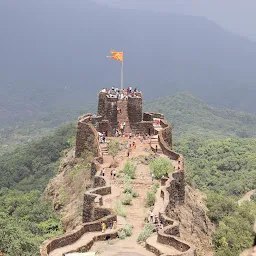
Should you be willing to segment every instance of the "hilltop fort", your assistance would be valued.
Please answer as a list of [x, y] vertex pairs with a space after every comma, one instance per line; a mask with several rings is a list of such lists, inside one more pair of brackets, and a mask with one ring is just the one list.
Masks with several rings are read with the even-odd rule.
[[[186, 203], [186, 194], [184, 172], [184, 157], [172, 150], [172, 127], [165, 119], [163, 114], [143, 112], [142, 95], [140, 91], [128, 89], [122, 90], [113, 88], [109, 90], [104, 88], [99, 94], [97, 114], [86, 114], [78, 119], [75, 148], [73, 159], [84, 158], [89, 151], [93, 156], [89, 175], [92, 182], [91, 188], [84, 193], [82, 215], [82, 223], [73, 230], [59, 237], [45, 241], [41, 247], [41, 256], [61, 256], [68, 252], [96, 250], [99, 241], [116, 238], [127, 223], [133, 225], [135, 234], [130, 238], [129, 243], [133, 244], [133, 249], [123, 249], [121, 244], [116, 243], [117, 248], [121, 247], [118, 255], [161, 255], [165, 256], [177, 255], [192, 256], [196, 255], [196, 247], [191, 244], [192, 235], [189, 243], [182, 238], [185, 227], [178, 222], [180, 211], [187, 212], [186, 207], [191, 207], [191, 196], [197, 197], [191, 191], [189, 201]], [[155, 205], [151, 210], [154, 214], [156, 232], [145, 241], [145, 248], [138, 244], [134, 238], [141, 231], [145, 219], [149, 220], [145, 211], [144, 201], [146, 192], [153, 186], [148, 165], [139, 164], [137, 177], [132, 184], [139, 192], [139, 196], [132, 206], [126, 219], [117, 215], [113, 208], [113, 204], [121, 195], [122, 183], [120, 178], [112, 179], [112, 166], [113, 157], [108, 155], [109, 144], [112, 140], [116, 140], [126, 147], [120, 147], [116, 157], [119, 165], [116, 169], [121, 174], [125, 159], [137, 159], [142, 156], [146, 159], [160, 157], [167, 158], [173, 165], [174, 171], [167, 176], [160, 178], [160, 186], [157, 191]], [[188, 213], [187, 218], [195, 218], [198, 223], [188, 223], [188, 230], [194, 231], [198, 225], [202, 225], [202, 229], [205, 229], [204, 235], [210, 233], [209, 222], [202, 207], [193, 205], [192, 214]], [[117, 221], [117, 228], [101, 232], [103, 221], [107, 227], [113, 227], [113, 223]], [[109, 252], [101, 255], [115, 255]], [[197, 216], [193, 216], [193, 211], [197, 211]], [[131, 151], [131, 156], [126, 154]], [[102, 169], [105, 170], [102, 176]], [[206, 246], [210, 247], [209, 242]], [[158, 228], [160, 223], [162, 227]]]

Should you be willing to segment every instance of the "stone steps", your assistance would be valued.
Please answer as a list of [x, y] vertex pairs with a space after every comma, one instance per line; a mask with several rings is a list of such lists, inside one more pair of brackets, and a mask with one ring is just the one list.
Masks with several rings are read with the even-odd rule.
[[101, 151], [103, 155], [108, 155], [108, 144], [106, 143], [101, 143], [100, 146]]
[[163, 152], [158, 142], [158, 135], [155, 135], [151, 137], [151, 147], [154, 151], [157, 145], [157, 153], [162, 154], [163, 154]]

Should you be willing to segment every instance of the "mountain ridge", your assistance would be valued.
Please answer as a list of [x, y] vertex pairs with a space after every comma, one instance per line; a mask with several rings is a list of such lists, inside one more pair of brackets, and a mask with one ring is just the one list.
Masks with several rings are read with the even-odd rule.
[[[7, 5], [5, 0], [1, 3], [0, 14], [0, 32], [3, 39], [0, 43], [0, 50], [1, 58], [0, 62], [1, 88], [0, 99], [4, 104], [4, 109], [10, 109], [9, 116], [14, 119], [18, 116], [27, 116], [26, 110], [45, 110], [45, 106], [49, 105], [52, 110], [67, 101], [69, 107], [82, 104], [96, 94], [101, 87], [119, 86], [119, 63], [110, 60], [105, 58], [110, 49], [124, 50], [125, 58], [125, 71], [124, 75], [125, 85], [131, 85], [144, 90], [146, 99], [186, 90], [190, 91], [194, 94], [215, 106], [235, 108], [255, 112], [254, 98], [256, 94], [255, 84], [256, 76], [253, 68], [256, 64], [256, 44], [221, 28], [213, 22], [200, 17], [144, 11], [120, 10], [91, 3], [90, 1], [78, 1], [74, 4], [70, 4], [67, 0], [62, 1], [58, 0], [53, 3], [47, 0], [42, 3], [35, 3], [30, 0], [26, 0], [26, 4]], [[8, 96], [11, 100], [5, 101]]]

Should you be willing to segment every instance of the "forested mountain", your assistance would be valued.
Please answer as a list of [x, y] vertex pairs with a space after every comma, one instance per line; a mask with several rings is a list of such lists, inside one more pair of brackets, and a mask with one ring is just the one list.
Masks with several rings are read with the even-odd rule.
[[60, 217], [55, 213], [50, 202], [46, 202], [42, 197], [42, 193], [50, 178], [54, 176], [58, 168], [60, 158], [63, 154], [63, 151], [71, 146], [75, 131], [75, 125], [67, 125], [59, 129], [50, 135], [46, 136], [39, 140], [19, 147], [11, 153], [6, 153], [0, 157], [0, 245], [0, 252], [2, 252], [7, 256], [19, 255], [30, 256], [39, 256], [39, 246], [45, 240], [51, 237], [55, 237], [59, 235], [63, 232], [60, 221]]
[[182, 92], [177, 94], [168, 96], [164, 98], [160, 98], [154, 101], [145, 103], [145, 110], [150, 111], [157, 111], [164, 114], [167, 119], [173, 126], [174, 138], [178, 136], [192, 135], [207, 138], [220, 137], [224, 138], [229, 137], [239, 137], [243, 138], [250, 137], [256, 137], [256, 115], [243, 112], [234, 111], [229, 109], [222, 109], [211, 107], [198, 98], [187, 92]]
[[254, 68], [256, 64], [256, 44], [223, 29], [214, 23], [203, 18], [169, 13], [135, 10], [120, 10], [93, 3], [89, 1], [47, 0], [41, 2], [29, 0], [11, 2], [7, 0], [2, 0], [0, 4], [0, 32], [1, 36], [0, 49], [0, 123], [10, 119], [15, 120], [43, 112], [49, 112], [56, 108], [63, 107], [73, 109], [84, 105], [86, 101], [93, 102], [98, 91], [101, 87], [119, 86], [121, 64], [105, 58], [110, 49], [124, 50], [125, 57], [124, 72], [125, 84], [142, 89], [145, 93], [145, 98], [149, 99], [183, 90], [187, 90], [216, 106], [222, 106], [255, 112], [255, 88], [256, 74]]

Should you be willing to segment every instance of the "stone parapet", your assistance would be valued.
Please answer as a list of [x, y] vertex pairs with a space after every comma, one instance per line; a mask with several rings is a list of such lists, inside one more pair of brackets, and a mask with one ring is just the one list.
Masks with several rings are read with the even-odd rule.
[[[92, 232], [101, 231], [101, 221], [105, 222], [107, 226], [110, 226], [113, 222], [117, 220], [117, 216], [115, 214], [112, 209], [103, 208], [98, 206], [102, 206], [102, 196], [106, 195], [111, 193], [111, 186], [106, 186], [107, 182], [104, 177], [94, 176], [93, 188], [85, 193], [84, 197], [83, 220], [84, 223], [72, 231], [56, 238], [50, 239], [46, 241], [42, 244], [40, 248], [40, 252], [41, 256], [48, 256], [50, 252], [56, 249], [72, 244], [82, 237], [86, 232]], [[107, 234], [102, 234], [94, 237], [89, 241], [85, 241], [83, 248], [89, 250], [95, 241], [103, 240], [106, 239]], [[111, 233], [108, 237], [113, 238], [117, 237], [117, 231]]]
[[157, 237], [157, 242], [163, 244], [168, 245], [176, 249], [180, 253], [170, 254], [159, 250], [155, 245], [151, 243], [151, 239], [146, 240], [146, 248], [158, 255], [175, 256], [196, 256], [196, 251], [194, 247], [186, 242], [178, 238], [180, 235], [179, 226], [179, 222], [168, 217], [168, 213], [174, 208], [176, 204], [180, 204], [184, 203], [185, 195], [185, 189], [184, 172], [175, 171], [168, 180], [165, 179], [161, 180], [162, 187], [161, 188], [160, 197], [162, 198], [163, 202], [162, 212], [159, 213], [159, 218], [162, 222], [164, 227], [163, 229], [158, 230]]
[[99, 144], [98, 133], [91, 121], [93, 120], [90, 116], [86, 116], [84, 117], [78, 121], [76, 139], [76, 143], [75, 154], [77, 157], [84, 153], [92, 152], [94, 156], [99, 156], [100, 154]]

